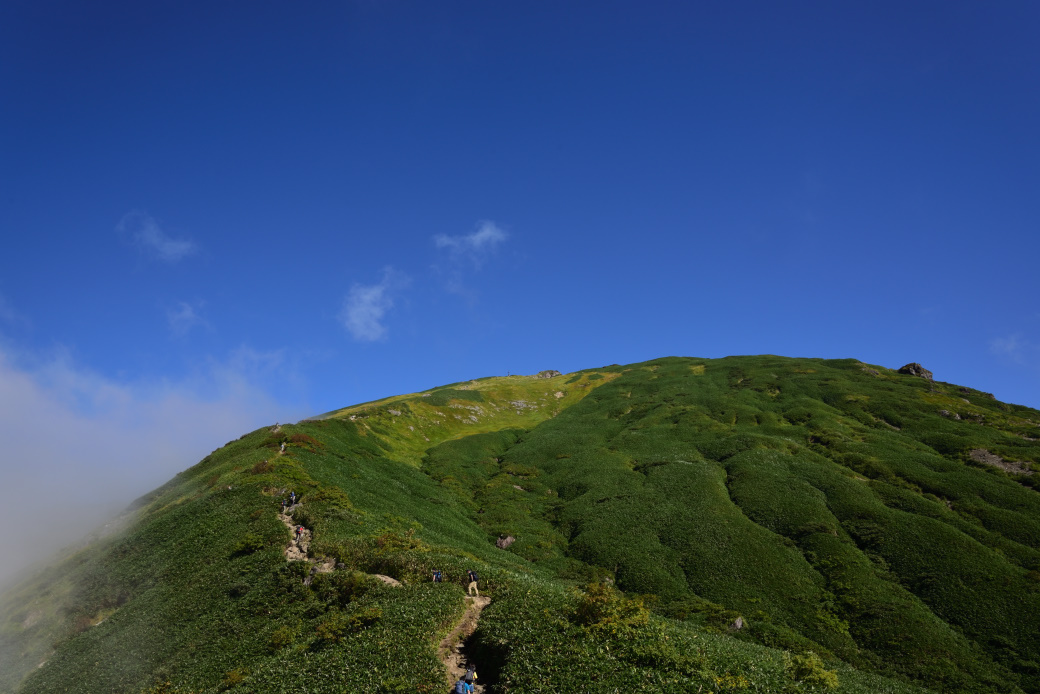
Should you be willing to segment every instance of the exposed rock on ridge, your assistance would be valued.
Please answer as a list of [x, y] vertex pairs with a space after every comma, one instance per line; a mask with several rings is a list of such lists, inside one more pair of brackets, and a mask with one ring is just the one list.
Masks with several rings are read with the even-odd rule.
[[925, 368], [919, 363], [909, 363], [898, 369], [898, 373], [921, 377], [930, 381], [933, 380], [933, 373]]

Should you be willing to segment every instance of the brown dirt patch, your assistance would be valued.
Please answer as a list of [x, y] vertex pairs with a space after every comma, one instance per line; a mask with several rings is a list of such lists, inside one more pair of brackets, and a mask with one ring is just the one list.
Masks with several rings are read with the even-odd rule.
[[992, 453], [986, 449], [972, 449], [969, 454], [971, 458], [977, 462], [993, 466], [1014, 474], [1030, 475], [1034, 474], [1027, 462], [1017, 461], [1008, 461], [995, 454]]
[[[474, 597], [466, 596], [467, 607], [461, 619], [452, 630], [441, 642], [438, 648], [438, 656], [447, 669], [451, 685], [455, 683], [460, 677], [464, 676], [468, 667], [477, 665], [470, 661], [465, 651], [465, 641], [476, 630], [481, 611], [491, 602], [489, 597], [482, 596]], [[474, 688], [477, 693], [485, 692], [484, 685], [474, 682]], [[479, 682], [479, 669], [477, 673]]]

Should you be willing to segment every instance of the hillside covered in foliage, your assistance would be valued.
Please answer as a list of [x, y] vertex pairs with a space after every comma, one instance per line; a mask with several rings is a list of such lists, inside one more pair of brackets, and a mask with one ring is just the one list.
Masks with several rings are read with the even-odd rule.
[[[298, 424], [266, 427], [232, 441], [133, 505], [120, 532], [96, 540], [0, 598], [0, 693], [448, 692], [450, 683], [440, 645], [467, 613], [465, 571], [475, 569], [489, 603], [462, 647], [486, 692], [1018, 692], [1040, 693], [1040, 471], [1040, 411], [999, 402], [986, 393], [860, 362], [759, 356], [718, 359], [671, 358], [564, 374], [479, 379], [339, 410]], [[281, 514], [290, 491], [300, 501]]]

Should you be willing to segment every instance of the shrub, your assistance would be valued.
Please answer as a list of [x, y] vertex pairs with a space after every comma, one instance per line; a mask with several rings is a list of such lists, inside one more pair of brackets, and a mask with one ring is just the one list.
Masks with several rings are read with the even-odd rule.
[[277, 628], [272, 634], [270, 638], [270, 646], [271, 650], [280, 650], [291, 645], [295, 640], [298, 634], [298, 629], [284, 625]]
[[803, 655], [796, 655], [790, 656], [785, 665], [793, 680], [813, 686], [820, 686], [826, 689], [832, 689], [838, 687], [838, 678], [835, 671], [826, 670], [822, 661], [816, 653], [810, 651]]
[[318, 624], [316, 628], [317, 641], [315, 646], [319, 647], [339, 643], [348, 633], [360, 631], [377, 622], [382, 616], [382, 609], [377, 606], [371, 606], [349, 614], [338, 611], [329, 612]]
[[315, 645], [318, 647], [331, 644], [339, 643], [342, 639], [350, 630], [350, 625], [347, 617], [343, 613], [336, 611], [328, 614], [318, 624], [315, 631], [319, 641]]
[[251, 469], [251, 474], [256, 475], [271, 472], [275, 467], [266, 459], [256, 463]]
[[246, 533], [235, 546], [233, 550], [233, 555], [244, 555], [251, 554], [261, 549], [265, 546], [264, 540], [258, 535], [254, 533]]
[[393, 531], [386, 532], [376, 537], [375, 542], [377, 549], [377, 554], [386, 554], [399, 551], [415, 550], [424, 551], [428, 551], [428, 546], [415, 536], [415, 530], [410, 528], [404, 534]]
[[323, 446], [318, 440], [308, 434], [296, 433], [288, 437], [288, 443], [300, 446], [312, 452]]
[[376, 623], [382, 616], [382, 609], [378, 606], [371, 606], [352, 613], [348, 619], [348, 625], [352, 631], [359, 631]]
[[593, 583], [586, 586], [584, 593], [580, 596], [574, 615], [574, 621], [593, 630], [602, 630], [615, 633], [646, 626], [649, 620], [649, 611], [645, 606], [642, 598], [627, 598], [619, 591], [604, 583]]
[[223, 689], [229, 689], [242, 683], [246, 679], [248, 672], [243, 668], [236, 668], [224, 674], [223, 683]]
[[361, 597], [371, 589], [372, 583], [371, 579], [365, 574], [355, 571], [339, 571], [331, 573], [314, 575], [311, 587], [319, 598], [327, 603], [345, 607], [352, 601]]

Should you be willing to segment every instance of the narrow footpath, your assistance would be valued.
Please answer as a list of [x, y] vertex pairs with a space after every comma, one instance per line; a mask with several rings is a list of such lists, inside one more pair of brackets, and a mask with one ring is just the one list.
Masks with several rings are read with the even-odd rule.
[[438, 648], [438, 656], [446, 668], [452, 684], [465, 675], [469, 667], [475, 667], [477, 676], [474, 688], [476, 693], [481, 694], [485, 693], [485, 685], [480, 683], [480, 668], [469, 657], [466, 651], [466, 641], [476, 630], [482, 610], [491, 602], [491, 598], [483, 596], [474, 597], [466, 596], [467, 607], [462, 617], [451, 632], [442, 640]]
[[284, 554], [285, 558], [290, 561], [308, 561], [308, 553], [312, 535], [310, 529], [304, 528], [298, 538], [296, 531], [297, 526], [294, 522], [291, 516], [292, 512], [302, 504], [296, 503], [286, 508], [284, 512], [278, 514], [278, 518], [289, 529], [291, 538], [289, 546], [285, 549]]
[[[303, 526], [297, 526], [290, 514], [303, 503], [298, 502], [277, 514], [278, 519], [286, 526], [290, 533], [290, 542], [284, 551], [284, 555], [287, 561], [305, 561], [313, 565], [310, 574], [304, 581], [304, 585], [310, 585], [314, 575], [320, 573], [330, 573], [337, 568], [336, 561], [333, 557], [313, 558], [309, 556], [309, 549], [312, 537], [312, 531]], [[392, 577], [380, 574], [371, 574], [376, 578], [386, 584], [397, 587], [401, 586], [400, 582]], [[297, 527], [303, 528], [298, 537], [296, 531]]]

